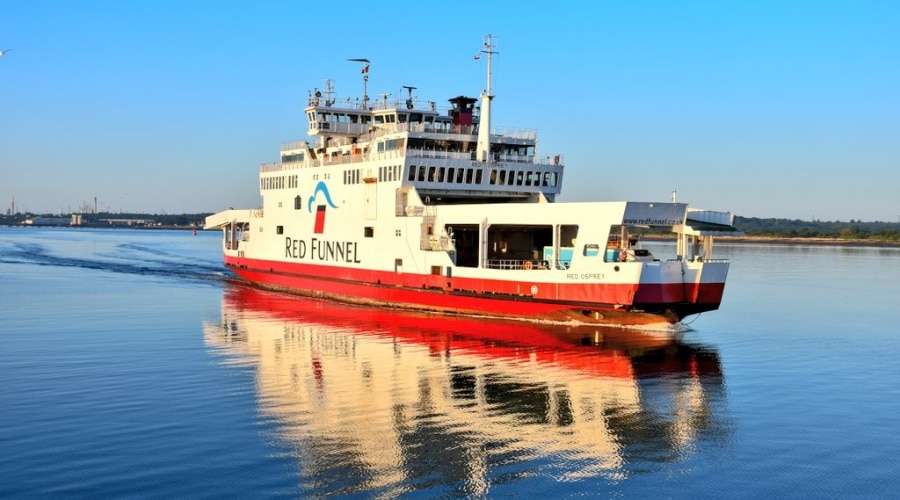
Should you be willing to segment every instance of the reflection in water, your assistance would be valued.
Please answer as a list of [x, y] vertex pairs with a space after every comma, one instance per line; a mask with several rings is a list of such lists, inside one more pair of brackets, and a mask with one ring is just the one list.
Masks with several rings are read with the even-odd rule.
[[719, 445], [728, 437], [722, 375], [716, 352], [666, 339], [613, 329], [542, 328], [532, 325], [414, 314], [357, 307], [282, 295], [237, 286], [225, 289], [221, 324], [205, 326], [205, 340], [234, 362], [255, 366], [260, 410], [277, 421], [279, 437], [297, 454], [303, 490], [318, 493], [370, 492], [395, 494], [427, 488], [476, 495], [485, 494], [491, 485], [539, 474], [563, 481], [598, 476], [619, 480], [662, 463], [687, 459], [698, 447]]

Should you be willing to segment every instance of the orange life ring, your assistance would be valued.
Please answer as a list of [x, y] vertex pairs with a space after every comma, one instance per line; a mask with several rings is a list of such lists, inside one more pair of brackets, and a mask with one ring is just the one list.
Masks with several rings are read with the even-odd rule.
[[525, 261], [523, 265], [523, 267], [525, 270], [529, 270], [533, 269], [533, 263], [530, 261]]

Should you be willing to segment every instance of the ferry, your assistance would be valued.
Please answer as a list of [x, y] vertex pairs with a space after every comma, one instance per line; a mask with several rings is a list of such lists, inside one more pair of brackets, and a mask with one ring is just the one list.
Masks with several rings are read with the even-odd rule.
[[[361, 67], [363, 90], [361, 98], [337, 99], [332, 81], [310, 92], [305, 110], [309, 139], [282, 145], [278, 161], [260, 166], [259, 178], [260, 208], [223, 210], [206, 218], [205, 228], [223, 230], [224, 263], [241, 279], [260, 287], [350, 302], [443, 313], [533, 321], [641, 326], [676, 324], [688, 316], [719, 308], [730, 262], [713, 257], [713, 237], [736, 233], [731, 212], [703, 210], [673, 201], [558, 202], [566, 170], [560, 154], [540, 155], [536, 132], [492, 130], [492, 60], [497, 51], [489, 34], [480, 51], [486, 63], [486, 85], [478, 99], [462, 95], [450, 98], [448, 109], [419, 99], [409, 85], [400, 99], [368, 98], [369, 59], [351, 59]], [[675, 233], [675, 255], [655, 256], [643, 241], [645, 234]]]

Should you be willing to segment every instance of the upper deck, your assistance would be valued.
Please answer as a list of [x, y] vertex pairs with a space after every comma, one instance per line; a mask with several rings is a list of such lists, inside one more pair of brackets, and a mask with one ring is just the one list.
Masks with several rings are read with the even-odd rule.
[[[422, 102], [412, 94], [415, 87], [405, 86], [407, 93], [405, 100], [391, 99], [389, 93], [375, 101], [368, 97], [369, 60], [351, 59], [362, 64], [363, 94], [361, 98], [338, 99], [335, 95], [332, 81], [326, 81], [324, 92], [317, 89], [310, 91], [305, 113], [308, 124], [307, 133], [314, 140], [289, 143], [282, 147], [278, 162], [262, 165], [261, 187], [266, 185], [267, 177], [278, 176], [274, 185], [284, 185], [280, 171], [307, 168], [329, 168], [321, 177], [328, 180], [333, 170], [343, 170], [342, 178], [372, 182], [394, 182], [403, 187], [415, 187], [424, 199], [439, 203], [451, 203], [463, 200], [506, 201], [527, 199], [531, 201], [552, 200], [560, 193], [564, 166], [560, 155], [539, 156], [537, 149], [537, 134], [530, 130], [497, 132], [491, 129], [491, 104], [494, 97], [491, 85], [491, 58], [494, 53], [492, 39], [489, 35], [481, 52], [487, 55], [487, 86], [478, 99], [461, 95], [449, 99], [449, 107], [439, 109], [435, 101]], [[319, 173], [313, 173], [313, 180], [319, 179]]]

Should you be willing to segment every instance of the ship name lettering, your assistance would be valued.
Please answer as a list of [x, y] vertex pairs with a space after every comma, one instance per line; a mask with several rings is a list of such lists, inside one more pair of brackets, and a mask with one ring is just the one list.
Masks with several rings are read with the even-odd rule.
[[358, 243], [351, 241], [339, 241], [321, 240], [317, 238], [311, 238], [307, 244], [306, 240], [285, 237], [285, 257], [293, 259], [302, 260], [306, 259], [313, 260], [333, 262], [340, 262], [360, 264], [358, 249]]

